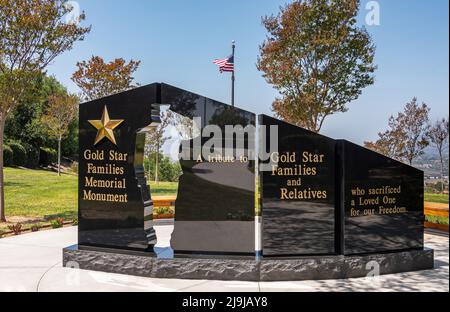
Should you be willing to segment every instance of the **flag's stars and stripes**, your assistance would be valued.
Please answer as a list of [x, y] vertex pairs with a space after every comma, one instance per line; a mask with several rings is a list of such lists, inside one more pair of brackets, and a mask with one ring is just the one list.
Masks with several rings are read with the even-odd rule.
[[226, 72], [234, 72], [234, 58], [235, 57], [231, 56], [224, 59], [218, 59], [213, 61], [213, 63], [219, 66], [219, 69], [221, 73]]

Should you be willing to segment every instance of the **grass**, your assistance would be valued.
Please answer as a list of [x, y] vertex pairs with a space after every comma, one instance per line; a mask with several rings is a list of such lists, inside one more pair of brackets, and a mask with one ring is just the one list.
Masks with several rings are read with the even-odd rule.
[[162, 196], [177, 195], [178, 186], [178, 182], [159, 182], [158, 186], [155, 182], [150, 182], [149, 185], [150, 183], [151, 192], [153, 196]]
[[440, 203], [444, 203], [448, 204], [449, 202], [449, 195], [447, 194], [436, 194], [426, 193], [425, 196], [425, 201], [429, 202]]
[[70, 220], [77, 217], [77, 176], [65, 174], [60, 177], [54, 172], [39, 170], [33, 170], [10, 168], [5, 168], [5, 203], [7, 216], [15, 216], [50, 219], [60, 217]]
[[[24, 222], [24, 229], [28, 229], [32, 225], [37, 224], [42, 225], [49, 224], [51, 219], [62, 218], [67, 221], [77, 220], [77, 200], [78, 178], [76, 175], [71, 175], [65, 174], [59, 177], [53, 172], [41, 170], [33, 170], [14, 168], [5, 168], [5, 195], [6, 215], [10, 222]], [[178, 184], [171, 182], [160, 182], [158, 186], [153, 182], [151, 182], [152, 195], [177, 195]], [[8, 231], [8, 224], [0, 224], [0, 230]]]

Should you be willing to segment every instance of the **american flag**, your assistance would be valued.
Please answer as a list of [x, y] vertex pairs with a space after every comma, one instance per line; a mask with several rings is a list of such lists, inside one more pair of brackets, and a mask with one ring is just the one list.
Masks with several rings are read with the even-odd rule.
[[235, 57], [231, 56], [224, 59], [220, 59], [214, 60], [214, 62], [213, 63], [219, 66], [219, 69], [221, 73], [226, 72], [234, 72], [234, 58]]

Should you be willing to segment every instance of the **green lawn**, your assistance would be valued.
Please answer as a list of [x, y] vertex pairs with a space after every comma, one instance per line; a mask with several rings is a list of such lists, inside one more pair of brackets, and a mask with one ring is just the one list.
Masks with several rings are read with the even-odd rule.
[[5, 168], [5, 195], [6, 217], [11, 216], [32, 217], [50, 219], [57, 217], [62, 217], [68, 220], [76, 219], [77, 215], [77, 175], [62, 175], [60, 178], [56, 173], [40, 170], [31, 170], [11, 168]]
[[153, 182], [148, 183], [150, 184], [152, 196], [160, 196], [177, 195], [178, 183], [174, 182], [160, 182], [158, 186], [155, 182]]
[[425, 196], [425, 201], [429, 202], [442, 203], [449, 203], [449, 195], [443, 194], [434, 194], [426, 193]]

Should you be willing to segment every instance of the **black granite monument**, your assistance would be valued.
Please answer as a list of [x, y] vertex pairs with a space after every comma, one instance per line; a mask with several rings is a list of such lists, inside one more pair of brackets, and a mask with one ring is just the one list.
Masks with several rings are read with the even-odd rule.
[[[334, 140], [261, 114], [259, 118], [260, 126], [265, 128], [264, 144], [259, 144], [264, 148], [270, 147], [271, 140], [278, 139], [278, 149], [271, 153], [267, 150], [260, 150], [260, 157], [267, 156], [261, 163], [266, 166], [260, 172], [263, 225], [262, 236], [264, 256], [296, 256], [320, 254], [324, 255], [343, 254], [347, 255], [397, 251], [412, 249], [424, 249], [424, 223], [423, 172], [419, 170], [344, 140]], [[275, 124], [277, 133], [275, 137], [270, 135]]]
[[[279, 280], [344, 278], [364, 276], [368, 273], [368, 264], [375, 262], [379, 265], [381, 274], [427, 269], [433, 268], [433, 250], [424, 249], [423, 172], [346, 141], [329, 138], [264, 115], [259, 116], [257, 125], [255, 114], [166, 84], [155, 83], [80, 105], [79, 132], [79, 245], [64, 249], [63, 262], [66, 267], [75, 261], [80, 268], [153, 277], [246, 280]], [[143, 159], [146, 132], [160, 123], [160, 109], [163, 104], [171, 111], [196, 122], [199, 133], [181, 142], [179, 158], [182, 170], [176, 202], [174, 228], [170, 244], [175, 252], [175, 259], [159, 259], [154, 249], [157, 239], [153, 225], [153, 207], [150, 190], [144, 174]], [[262, 229], [255, 227], [256, 185], [260, 190]], [[258, 155], [254, 152], [257, 126], [260, 134]], [[261, 250], [255, 250], [261, 240]]]

